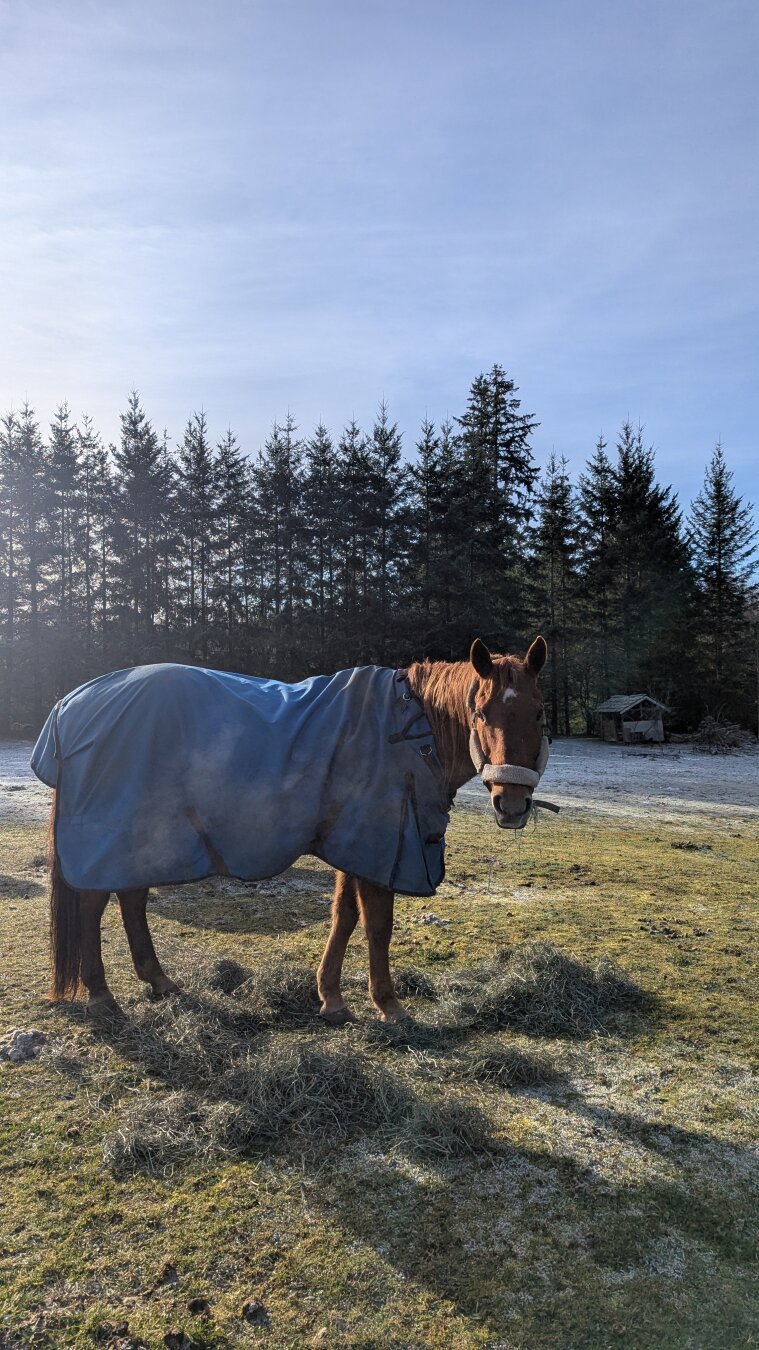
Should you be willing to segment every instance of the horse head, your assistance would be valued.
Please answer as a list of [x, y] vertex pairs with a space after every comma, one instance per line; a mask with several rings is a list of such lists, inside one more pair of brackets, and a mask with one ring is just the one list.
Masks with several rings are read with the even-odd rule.
[[470, 653], [472, 680], [467, 702], [471, 721], [470, 751], [474, 764], [488, 788], [499, 828], [523, 829], [531, 813], [533, 792], [545, 767], [547, 748], [544, 707], [537, 681], [547, 657], [547, 644], [540, 635], [533, 642], [523, 659], [492, 654], [479, 638], [473, 642]]

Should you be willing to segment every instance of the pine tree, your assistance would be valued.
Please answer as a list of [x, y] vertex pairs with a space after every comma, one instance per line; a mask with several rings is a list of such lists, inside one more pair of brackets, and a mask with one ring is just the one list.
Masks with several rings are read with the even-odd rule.
[[303, 485], [303, 509], [304, 533], [307, 543], [308, 582], [306, 596], [315, 634], [313, 644], [316, 669], [322, 670], [327, 662], [335, 625], [336, 549], [338, 530], [338, 469], [335, 448], [327, 428], [321, 422], [305, 445], [305, 475]]
[[189, 655], [207, 662], [209, 649], [210, 601], [216, 540], [217, 511], [216, 492], [216, 472], [205, 411], [192, 414], [187, 423], [178, 458], [177, 506], [181, 554], [187, 562], [183, 588], [185, 597], [184, 607], [189, 633]]
[[551, 725], [568, 736], [571, 730], [570, 687], [572, 676], [572, 649], [576, 619], [578, 534], [576, 504], [567, 469], [568, 461], [551, 453], [536, 495], [538, 513], [533, 545], [530, 573], [534, 593], [536, 626], [548, 635], [549, 658], [547, 676]]
[[410, 563], [412, 588], [417, 609], [427, 622], [431, 616], [433, 600], [432, 583], [436, 542], [436, 514], [439, 496], [439, 470], [440, 440], [434, 423], [426, 417], [422, 423], [420, 437], [416, 443], [417, 458], [410, 468], [411, 515], [410, 520], [412, 536]]
[[9, 443], [10, 459], [9, 472], [13, 485], [15, 528], [12, 592], [12, 604], [16, 642], [23, 633], [22, 668], [15, 671], [16, 679], [23, 677], [27, 683], [28, 695], [26, 706], [34, 722], [41, 718], [44, 706], [43, 686], [53, 684], [41, 642], [45, 616], [44, 603], [47, 598], [45, 571], [51, 551], [49, 524], [49, 494], [45, 449], [33, 411], [26, 403], [22, 409]]
[[94, 638], [97, 632], [101, 656], [104, 651], [109, 599], [108, 592], [110, 561], [109, 550], [113, 509], [113, 486], [108, 455], [99, 434], [93, 427], [91, 418], [84, 415], [78, 428], [81, 489], [81, 552], [84, 582], [84, 594], [83, 599], [86, 655], [91, 656]]
[[337, 534], [335, 546], [338, 592], [343, 618], [338, 657], [340, 664], [349, 664], [351, 650], [366, 651], [370, 641], [367, 618], [370, 585], [371, 527], [370, 501], [372, 487], [367, 439], [353, 418], [345, 427], [337, 446]]
[[55, 587], [62, 622], [70, 622], [74, 607], [77, 559], [76, 541], [78, 533], [80, 505], [80, 450], [76, 427], [72, 423], [68, 406], [64, 401], [58, 408], [51, 424], [48, 454], [51, 522], [51, 559], [57, 583]]
[[160, 614], [162, 634], [161, 647], [164, 658], [168, 658], [178, 640], [179, 631], [186, 616], [184, 582], [186, 575], [183, 554], [182, 524], [181, 475], [180, 467], [171, 449], [168, 430], [164, 429], [160, 445], [158, 468], [163, 484], [159, 535], [156, 542], [157, 570], [157, 610]]
[[116, 473], [113, 506], [112, 539], [114, 556], [113, 577], [113, 607], [116, 617], [126, 621], [126, 652], [130, 660], [143, 660], [154, 654], [156, 622], [160, 619], [159, 606], [162, 589], [161, 556], [168, 488], [166, 463], [161, 443], [142, 407], [137, 392], [131, 391], [126, 412], [121, 415], [121, 434], [119, 446], [111, 448]]
[[756, 552], [757, 532], [753, 524], [752, 508], [736, 492], [733, 485], [733, 474], [728, 468], [722, 447], [719, 441], [706, 469], [704, 486], [691, 505], [688, 536], [693, 549], [700, 607], [698, 637], [705, 668], [704, 709], [740, 705], [748, 716], [748, 638], [746, 612], [750, 597], [750, 584]]
[[20, 563], [19, 552], [18, 491], [17, 472], [19, 427], [16, 415], [10, 412], [4, 416], [0, 425], [0, 552], [2, 560], [0, 564], [0, 613], [3, 617], [2, 630], [2, 683], [0, 687], [0, 733], [7, 735], [11, 734], [16, 716], [16, 662], [19, 571]]
[[681, 627], [688, 611], [689, 559], [682, 531], [682, 515], [673, 491], [656, 483], [653, 451], [643, 446], [642, 428], [624, 422], [617, 445], [618, 459], [613, 471], [617, 512], [613, 544], [613, 560], [616, 573], [621, 677], [625, 692], [632, 692], [634, 686], [656, 693], [667, 703], [677, 696], [675, 668], [667, 658], [674, 657], [684, 635]]
[[224, 633], [227, 659], [231, 661], [235, 652], [238, 630], [248, 622], [249, 612], [251, 525], [251, 480], [249, 468], [231, 427], [217, 445], [214, 468], [217, 498], [218, 539], [216, 592], [217, 604]]
[[494, 365], [488, 374], [477, 377], [472, 384], [465, 414], [458, 420], [462, 457], [460, 488], [462, 542], [468, 557], [468, 592], [465, 607], [480, 634], [493, 642], [510, 645], [525, 625], [526, 615], [522, 600], [524, 573], [525, 529], [531, 514], [531, 498], [537, 474], [529, 441], [538, 423], [532, 415], [523, 413], [516, 386], [499, 365]]
[[79, 599], [81, 514], [81, 468], [79, 439], [67, 405], [63, 403], [57, 408], [50, 430], [47, 480], [49, 489], [50, 563], [54, 580], [53, 591], [57, 605], [55, 642], [58, 650], [58, 685], [62, 691], [70, 687], [73, 654], [77, 651], [75, 624]]
[[466, 610], [465, 597], [468, 591], [469, 557], [466, 547], [462, 547], [462, 480], [464, 476], [461, 446], [450, 420], [444, 420], [438, 431], [429, 419], [424, 420], [417, 446], [417, 462], [410, 466], [410, 564], [411, 612], [415, 618], [406, 637], [410, 650], [435, 658], [456, 657], [468, 635], [471, 621]]
[[607, 453], [607, 442], [599, 435], [594, 453], [580, 477], [578, 486], [579, 570], [581, 581], [580, 621], [584, 636], [581, 658], [578, 663], [577, 682], [578, 695], [585, 718], [587, 733], [592, 732], [594, 707], [612, 693], [612, 648], [611, 619], [614, 603], [615, 568], [614, 563], [614, 533], [617, 516], [617, 505], [613, 465]]
[[367, 446], [367, 462], [369, 493], [365, 506], [370, 540], [373, 544], [369, 561], [372, 572], [372, 593], [368, 616], [374, 639], [372, 658], [383, 664], [390, 658], [389, 629], [391, 610], [397, 610], [399, 600], [398, 587], [405, 568], [405, 547], [408, 505], [408, 479], [401, 457], [401, 437], [396, 424], [390, 422], [386, 403], [382, 400]]
[[284, 678], [295, 670], [295, 615], [304, 590], [304, 542], [301, 512], [303, 447], [293, 418], [289, 414], [283, 424], [275, 424], [259, 457], [255, 472], [255, 482], [261, 518], [262, 565], [261, 572], [261, 612], [273, 636], [272, 668]]

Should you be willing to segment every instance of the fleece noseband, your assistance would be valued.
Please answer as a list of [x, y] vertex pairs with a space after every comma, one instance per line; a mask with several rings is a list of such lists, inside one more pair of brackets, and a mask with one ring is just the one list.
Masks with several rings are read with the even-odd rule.
[[519, 784], [532, 788], [536, 788], [547, 765], [549, 746], [548, 736], [544, 733], [534, 770], [521, 766], [509, 764], [493, 765], [487, 759], [483, 751], [477, 729], [477, 720], [485, 721], [485, 714], [475, 706], [475, 698], [477, 683], [476, 678], [471, 684], [467, 698], [467, 707], [471, 716], [471, 726], [469, 746], [470, 755], [475, 768], [485, 783], [508, 784]]

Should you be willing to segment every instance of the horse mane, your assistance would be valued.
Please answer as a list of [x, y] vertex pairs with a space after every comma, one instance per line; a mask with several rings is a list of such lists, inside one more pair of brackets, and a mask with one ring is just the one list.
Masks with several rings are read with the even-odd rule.
[[[426, 660], [413, 663], [408, 668], [408, 679], [411, 690], [422, 702], [432, 729], [440, 760], [451, 790], [455, 791], [472, 777], [475, 771], [469, 751], [470, 717], [467, 707], [467, 699], [472, 682], [477, 677], [469, 661]], [[519, 659], [493, 652], [492, 656], [502, 684], [511, 680], [511, 668]]]

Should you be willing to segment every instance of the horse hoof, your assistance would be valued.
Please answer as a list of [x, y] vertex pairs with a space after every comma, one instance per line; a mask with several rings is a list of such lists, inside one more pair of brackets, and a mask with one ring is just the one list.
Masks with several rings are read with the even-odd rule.
[[351, 1022], [355, 1022], [356, 1018], [348, 1007], [345, 1006], [341, 1008], [330, 1010], [324, 1009], [320, 1010], [320, 1018], [326, 1023], [331, 1026], [338, 1027]]
[[162, 999], [172, 994], [181, 993], [181, 987], [166, 976], [163, 979], [154, 983], [151, 987], [151, 993], [153, 998], [158, 999]]
[[125, 1020], [124, 1011], [112, 995], [91, 997], [85, 1006], [85, 1014], [99, 1019], [116, 1021]]
[[412, 1021], [410, 1014], [400, 1006], [400, 1008], [381, 1012], [380, 1017], [381, 1022], [387, 1025], [396, 1025]]

